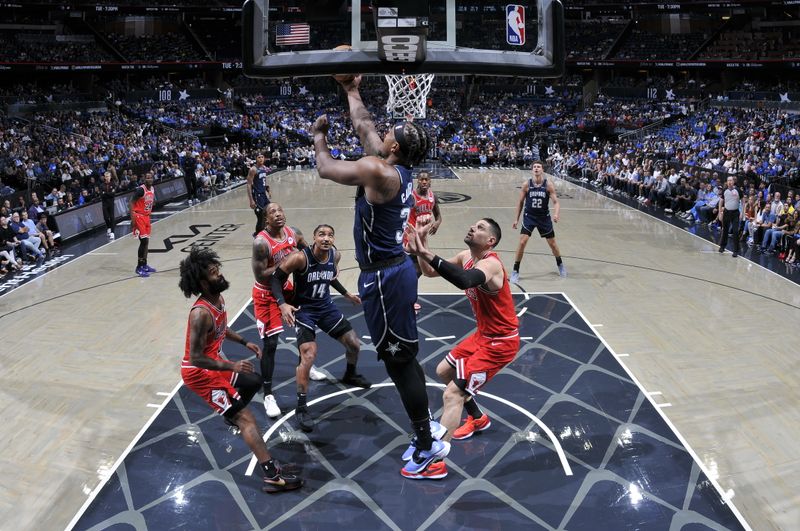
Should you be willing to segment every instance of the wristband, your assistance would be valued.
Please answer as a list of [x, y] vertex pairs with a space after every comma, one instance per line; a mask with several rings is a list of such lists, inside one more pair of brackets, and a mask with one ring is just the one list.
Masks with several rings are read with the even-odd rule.
[[242, 336], [239, 342], [243, 345], [246, 346], [248, 343], [248, 341], [243, 337]]

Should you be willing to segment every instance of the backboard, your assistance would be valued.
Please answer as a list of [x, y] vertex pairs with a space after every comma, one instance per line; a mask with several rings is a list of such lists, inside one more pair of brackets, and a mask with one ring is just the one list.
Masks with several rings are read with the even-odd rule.
[[[493, 76], [558, 77], [564, 73], [564, 11], [560, 0], [519, 0], [515, 3], [463, 0], [398, 1], [386, 0], [247, 0], [243, 7], [243, 56], [245, 73], [249, 76], [266, 78], [323, 76], [350, 73], [373, 74], [403, 74], [426, 73], [450, 75], [468, 74]], [[352, 51], [334, 51], [339, 45], [351, 45]]]

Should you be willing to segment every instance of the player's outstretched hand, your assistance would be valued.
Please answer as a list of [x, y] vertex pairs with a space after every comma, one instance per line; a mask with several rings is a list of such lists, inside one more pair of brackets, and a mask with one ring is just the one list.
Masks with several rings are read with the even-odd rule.
[[254, 366], [250, 361], [246, 360], [234, 362], [232, 371], [236, 373], [254, 373]]
[[300, 309], [287, 303], [280, 304], [281, 315], [284, 322], [291, 326], [295, 326], [295, 312]]
[[355, 294], [351, 293], [349, 293], [343, 297], [351, 301], [354, 305], [358, 305], [362, 304], [362, 302], [359, 296]]
[[312, 127], [311, 131], [313, 135], [320, 133], [327, 136], [329, 125], [328, 119], [326, 113], [317, 118]]
[[426, 243], [427, 236], [436, 232], [433, 230], [436, 225], [434, 224], [432, 215], [426, 214], [418, 217], [416, 221], [416, 231], [420, 238], [423, 243]]
[[258, 359], [261, 359], [262, 355], [262, 352], [260, 347], [256, 344], [251, 342], [247, 342], [246, 347], [248, 349], [255, 353]]

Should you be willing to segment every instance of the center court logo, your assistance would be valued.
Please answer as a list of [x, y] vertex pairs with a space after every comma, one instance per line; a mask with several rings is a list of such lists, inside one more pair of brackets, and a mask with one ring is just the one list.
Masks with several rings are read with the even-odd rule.
[[439, 203], [446, 204], [466, 202], [472, 199], [471, 196], [459, 193], [442, 191], [435, 191], [436, 198]]

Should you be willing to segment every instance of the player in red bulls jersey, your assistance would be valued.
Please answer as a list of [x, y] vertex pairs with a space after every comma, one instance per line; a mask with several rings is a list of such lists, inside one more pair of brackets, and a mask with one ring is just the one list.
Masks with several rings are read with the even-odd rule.
[[414, 205], [411, 210], [409, 215], [408, 224], [412, 226], [416, 226], [418, 218], [422, 216], [433, 216], [432, 225], [428, 233], [431, 235], [435, 234], [442, 222], [442, 218], [438, 202], [433, 191], [430, 189], [431, 181], [430, 173], [423, 171], [417, 175], [417, 186], [413, 193]]
[[[446, 261], [428, 250], [426, 241], [430, 224], [419, 223], [416, 229], [410, 227], [407, 249], [410, 254], [418, 256], [424, 276], [440, 276], [460, 289], [464, 289], [476, 318], [477, 330], [453, 349], [437, 367], [437, 375], [447, 386], [443, 394], [444, 408], [440, 422], [448, 431], [443, 440], [468, 438], [474, 433], [488, 428], [491, 424], [488, 416], [481, 411], [474, 397], [489, 380], [516, 357], [520, 343], [517, 317], [506, 272], [494, 249], [501, 240], [501, 228], [492, 218], [482, 218], [471, 226], [464, 240], [469, 248]], [[468, 411], [466, 423], [458, 427], [463, 407]], [[445, 467], [443, 461], [430, 466]]]
[[[430, 187], [431, 180], [429, 172], [421, 171], [417, 176], [417, 187], [412, 193], [413, 200], [414, 202], [409, 215], [408, 224], [415, 227], [418, 219], [427, 219], [433, 217], [432, 225], [429, 231], [430, 236], [435, 234], [442, 222], [442, 218], [438, 203], [434, 194]], [[418, 278], [423, 274], [415, 258], [415, 266]], [[418, 312], [421, 308], [419, 304], [415, 302], [414, 309]], [[408, 233], [404, 233], [404, 245], [405, 245]]]
[[[261, 371], [264, 396], [264, 405], [268, 416], [272, 418], [280, 416], [280, 411], [272, 391], [272, 380], [279, 335], [283, 330], [280, 310], [270, 287], [270, 278], [282, 260], [300, 248], [306, 246], [303, 236], [298, 230], [286, 225], [286, 219], [282, 206], [277, 203], [270, 203], [265, 210], [265, 228], [256, 235], [253, 245], [252, 265], [255, 281], [252, 293], [257, 329], [262, 340], [264, 354], [261, 358]], [[284, 287], [286, 299], [291, 300], [293, 293], [292, 281], [288, 279]]]
[[152, 172], [147, 172], [143, 184], [135, 190], [130, 200], [130, 207], [133, 236], [139, 239], [138, 258], [137, 266], [135, 270], [136, 274], [142, 277], [149, 277], [150, 273], [156, 272], [156, 269], [150, 267], [147, 263], [148, 248], [151, 231], [151, 224], [150, 217], [155, 201], [155, 193], [153, 185], [153, 176]]
[[222, 343], [227, 339], [240, 343], [259, 357], [261, 353], [259, 346], [247, 341], [240, 335], [228, 327], [224, 299], [221, 295], [230, 285], [220, 271], [221, 264], [217, 254], [207, 248], [193, 247], [187, 257], [181, 261], [179, 287], [187, 298], [200, 295], [190, 310], [186, 335], [185, 352], [181, 366], [181, 374], [184, 384], [203, 399], [230, 424], [238, 427], [243, 438], [259, 462], [264, 474], [263, 492], [272, 493], [296, 489], [302, 486], [302, 480], [295, 476], [282, 473], [263, 440], [254, 415], [246, 406], [259, 389], [260, 380], [254, 372], [254, 365], [248, 359], [234, 362], [226, 359], [221, 353]]

